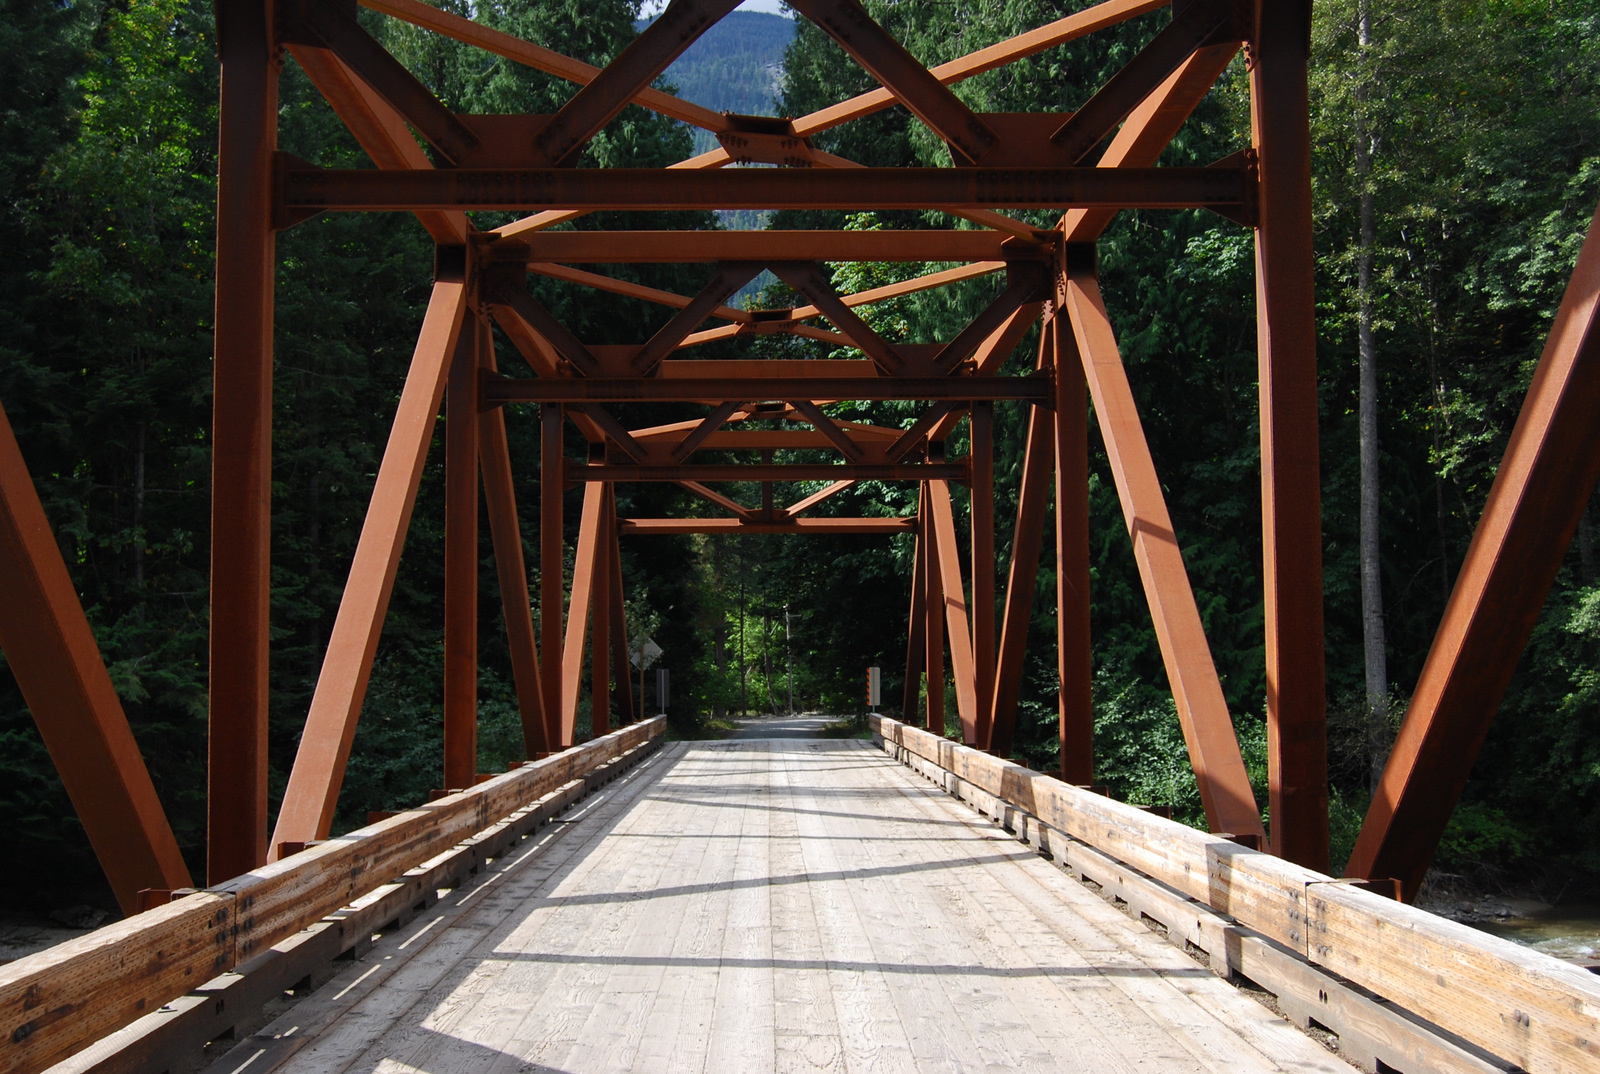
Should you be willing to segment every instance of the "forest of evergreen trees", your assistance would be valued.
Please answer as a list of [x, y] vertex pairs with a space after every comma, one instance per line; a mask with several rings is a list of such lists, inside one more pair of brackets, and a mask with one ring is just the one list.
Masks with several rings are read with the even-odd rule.
[[[1359, 421], [1363, 340], [1377, 409], [1384, 723], [1398, 725], [1600, 191], [1600, 8], [1591, 0], [1318, 0], [1312, 51], [1330, 738], [1336, 867], [1364, 811], [1374, 759], [1362, 618]], [[212, 236], [217, 76], [210, 5], [193, 0], [0, 0], [0, 392], [181, 845], [198, 862], [204, 826]], [[432, 247], [411, 217], [333, 213], [280, 234], [275, 399], [272, 767], [282, 789], [431, 281]], [[1252, 238], [1247, 230], [1205, 213], [1124, 212], [1100, 244], [1105, 290], [1246, 758], [1264, 791], [1263, 665]], [[903, 538], [646, 538], [623, 542], [631, 629], [666, 649], [680, 734], [713, 715], [786, 706], [790, 657], [798, 703], [831, 712], [858, 712], [862, 668], [881, 664], [898, 699], [911, 547]], [[1600, 554], [1593, 501], [1449, 832], [1438, 864], [1481, 880], [1600, 876]], [[342, 821], [418, 801], [438, 784], [442, 614], [442, 451], [434, 451], [423, 484], [345, 786]], [[1199, 804], [1104, 457], [1092, 477], [1097, 769], [1120, 797], [1172, 805], [1193, 820]], [[98, 870], [14, 683], [0, 675], [0, 852], [52, 865], [10, 898], [94, 897]], [[1168, 18], [1160, 13], [961, 84], [956, 91], [979, 111], [1072, 110]], [[554, 111], [571, 87], [364, 12], [363, 21], [456, 111]], [[594, 64], [613, 56], [634, 36], [639, 5], [622, 0], [437, 0], [443, 5]], [[866, 3], [927, 64], [949, 60], [1082, 6], [1042, 0], [910, 4]], [[776, 110], [794, 116], [874, 85], [838, 48], [802, 19], [784, 57]], [[483, 571], [482, 769], [502, 768], [521, 748], [492, 568]], [[1019, 752], [1039, 767], [1054, 763], [1052, 562], [1045, 554], [1019, 720]], [[281, 88], [281, 147], [320, 164], [358, 166], [362, 154], [290, 60]], [[948, 163], [943, 145], [898, 108], [828, 132], [822, 147], [869, 165]], [[586, 166], [660, 166], [693, 154], [692, 134], [681, 125], [629, 108], [586, 151]], [[1165, 163], [1206, 164], [1245, 145], [1249, 116], [1241, 61], [1169, 150]], [[873, 308], [872, 325], [891, 339], [945, 339], [993, 294], [982, 281]], [[579, 292], [542, 280], [538, 297], [587, 342], [638, 341], [669, 312], [619, 299], [584, 304]], [[537, 426], [532, 414], [507, 408], [526, 541], [537, 549]], [[1022, 415], [999, 408], [997, 518], [1014, 517]], [[958, 227], [938, 215], [787, 213], [771, 226]], [[914, 489], [867, 482], [828, 502], [840, 515], [913, 512]], [[702, 508], [665, 485], [621, 486], [622, 515], [689, 514]], [[706, 269], [638, 267], [630, 278], [692, 294]], [[837, 284], [851, 290], [932, 266], [837, 266]], [[838, 404], [836, 415], [910, 424], [913, 413], [894, 404]], [[709, 213], [629, 218], [628, 226], [718, 227]], [[668, 418], [669, 408], [641, 406], [621, 413], [630, 425]], [[771, 335], [754, 346], [773, 356], [812, 342]], [[575, 227], [615, 226], [619, 217], [600, 213]], [[789, 305], [780, 288], [757, 300]], [[1011, 359], [1031, 362], [1032, 338]]]

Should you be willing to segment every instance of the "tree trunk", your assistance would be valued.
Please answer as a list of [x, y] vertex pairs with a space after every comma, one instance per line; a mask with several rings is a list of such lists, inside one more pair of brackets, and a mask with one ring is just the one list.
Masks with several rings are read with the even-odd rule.
[[[1373, 327], [1372, 263], [1375, 240], [1374, 198], [1371, 183], [1373, 144], [1365, 113], [1368, 73], [1361, 69], [1356, 93], [1355, 140], [1355, 169], [1359, 192], [1358, 300], [1360, 485], [1359, 544], [1366, 701], [1366, 731], [1370, 788], [1376, 791], [1390, 747], [1386, 645], [1381, 569], [1377, 359]], [[1358, 7], [1358, 58], [1366, 59], [1371, 43], [1371, 21], [1368, 0], [1360, 0]]]
[[772, 716], [779, 715], [777, 703], [773, 690], [772, 679], [771, 650], [770, 609], [764, 607], [762, 619], [763, 654], [765, 685]]

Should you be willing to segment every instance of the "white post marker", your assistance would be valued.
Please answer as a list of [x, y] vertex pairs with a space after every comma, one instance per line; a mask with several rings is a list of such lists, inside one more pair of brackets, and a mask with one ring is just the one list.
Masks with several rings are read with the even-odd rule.
[[656, 689], [658, 705], [661, 715], [665, 716], [669, 701], [669, 683], [670, 677], [668, 668], [658, 668], [656, 672]]
[[869, 712], [875, 713], [882, 702], [882, 672], [880, 667], [875, 666], [867, 668], [867, 699]]

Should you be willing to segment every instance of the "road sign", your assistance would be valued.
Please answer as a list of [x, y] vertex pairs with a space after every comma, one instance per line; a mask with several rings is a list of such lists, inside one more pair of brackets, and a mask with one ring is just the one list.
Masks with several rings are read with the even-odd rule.
[[630, 650], [630, 660], [633, 666], [643, 670], [647, 669], [663, 654], [664, 650], [650, 638], [646, 638], [638, 651]]

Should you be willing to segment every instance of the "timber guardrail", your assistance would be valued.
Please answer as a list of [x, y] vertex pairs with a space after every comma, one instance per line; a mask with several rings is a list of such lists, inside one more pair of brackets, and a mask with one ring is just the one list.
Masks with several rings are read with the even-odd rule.
[[475, 786], [313, 846], [267, 866], [0, 967], [0, 1069], [21, 1074], [40, 1071], [242, 963], [517, 811], [521, 807], [664, 733], [665, 717], [655, 717], [497, 776]]
[[1324, 968], [1531, 1074], [1593, 1072], [1600, 1068], [1600, 981], [1580, 968], [1267, 854], [1164, 818], [885, 717], [873, 715], [870, 726], [881, 741], [924, 760], [1061, 833], [1119, 861], [1289, 949], [1310, 964]]

